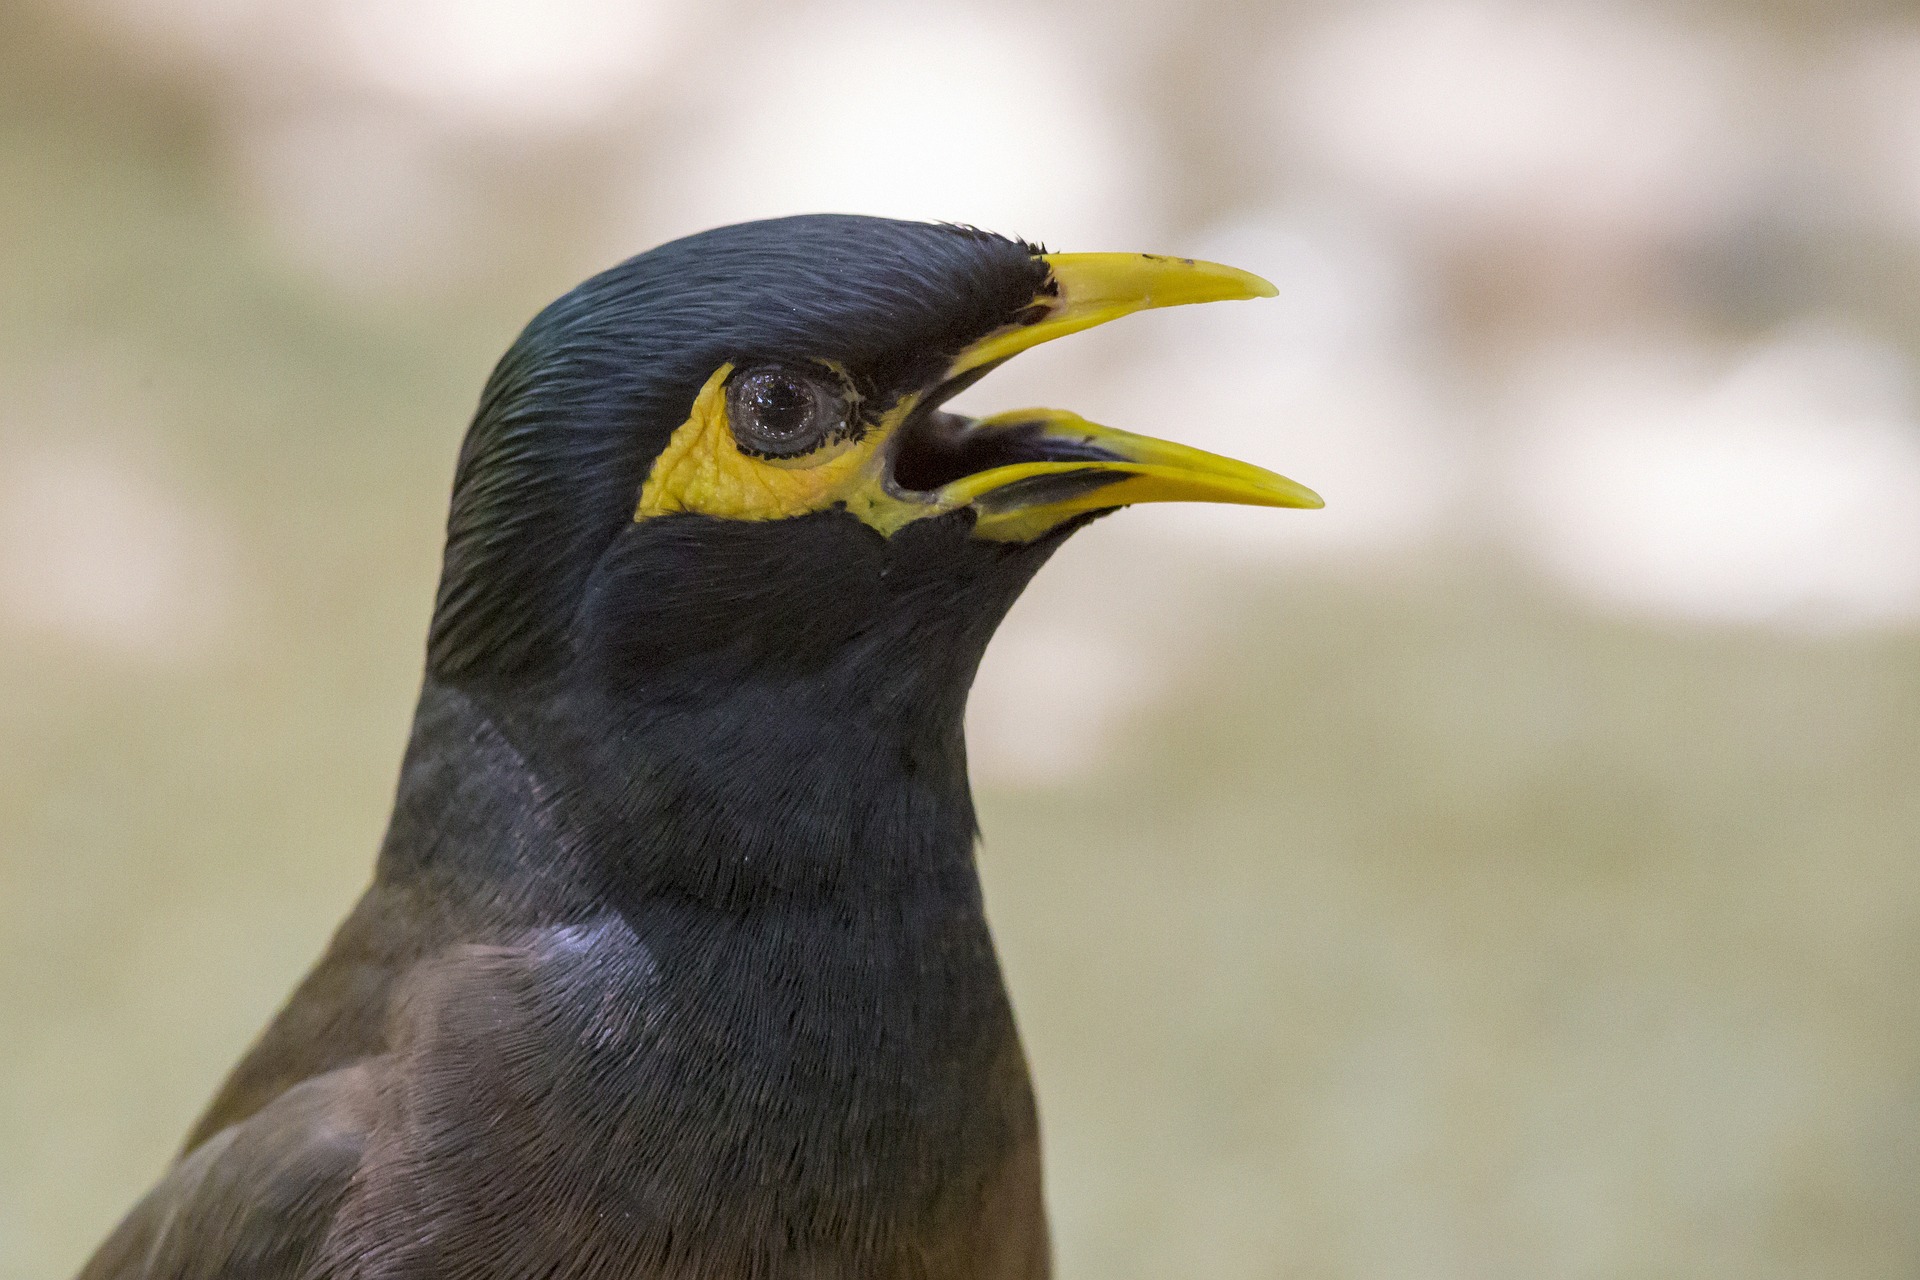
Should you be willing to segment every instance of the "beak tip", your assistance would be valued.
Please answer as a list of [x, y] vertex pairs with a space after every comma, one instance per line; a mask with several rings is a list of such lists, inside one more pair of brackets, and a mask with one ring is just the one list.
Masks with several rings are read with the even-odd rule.
[[1268, 472], [1263, 477], [1264, 500], [1257, 501], [1257, 505], [1306, 510], [1317, 510], [1325, 507], [1325, 501], [1317, 492], [1287, 477]]
[[1268, 298], [1278, 296], [1279, 290], [1271, 281], [1248, 272], [1248, 286], [1252, 297], [1259, 298]]

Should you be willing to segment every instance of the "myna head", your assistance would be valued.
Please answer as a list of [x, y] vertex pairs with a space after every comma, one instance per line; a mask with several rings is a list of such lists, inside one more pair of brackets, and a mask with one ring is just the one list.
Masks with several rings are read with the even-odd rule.
[[970, 228], [848, 216], [802, 216], [720, 228], [661, 246], [589, 280], [538, 314], [495, 369], [460, 457], [428, 670], [440, 682], [535, 688], [586, 675], [605, 687], [670, 690], [682, 701], [743, 678], [773, 685], [838, 672], [834, 693], [876, 707], [933, 696], [954, 719], [986, 639], [1034, 570], [1078, 526], [1121, 505], [1175, 499], [1316, 508], [1321, 500], [1295, 482], [1247, 464], [1040, 409], [965, 419], [941, 407], [957, 392], [1024, 348], [1146, 308], [1271, 295], [1271, 285], [1243, 271], [1193, 260], [1130, 254], [1059, 254]]

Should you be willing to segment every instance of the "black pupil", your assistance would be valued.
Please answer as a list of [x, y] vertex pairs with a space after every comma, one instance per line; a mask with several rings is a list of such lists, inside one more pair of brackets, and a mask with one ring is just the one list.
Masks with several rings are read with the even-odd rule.
[[751, 380], [746, 398], [758, 431], [771, 438], [785, 441], [806, 430], [815, 407], [814, 397], [810, 388], [794, 379], [778, 375], [760, 375]]

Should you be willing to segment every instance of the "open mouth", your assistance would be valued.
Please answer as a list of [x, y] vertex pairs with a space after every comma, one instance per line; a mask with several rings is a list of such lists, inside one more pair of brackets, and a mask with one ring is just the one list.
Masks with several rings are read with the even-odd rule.
[[1035, 416], [1023, 420], [1016, 414], [991, 429], [983, 429], [981, 420], [937, 410], [917, 414], [903, 426], [892, 447], [890, 480], [902, 491], [929, 493], [979, 474], [1037, 463], [1111, 463], [1124, 461], [1121, 455], [1093, 441], [1050, 433], [1044, 411], [1031, 411]]
[[1275, 291], [1268, 282], [1235, 269], [1193, 260], [1129, 254], [1069, 254], [1045, 256], [1050, 274], [1047, 288], [1021, 321], [984, 337], [960, 353], [944, 378], [900, 427], [888, 445], [884, 485], [895, 498], [927, 515], [968, 505], [976, 512], [976, 535], [1003, 540], [1029, 540], [1077, 515], [1153, 501], [1201, 501], [1302, 508], [1322, 507], [1319, 496], [1298, 483], [1259, 467], [1182, 445], [1101, 426], [1062, 409], [1024, 409], [976, 419], [942, 410], [939, 406], [1008, 357], [1035, 345], [1150, 307], [1269, 296]]

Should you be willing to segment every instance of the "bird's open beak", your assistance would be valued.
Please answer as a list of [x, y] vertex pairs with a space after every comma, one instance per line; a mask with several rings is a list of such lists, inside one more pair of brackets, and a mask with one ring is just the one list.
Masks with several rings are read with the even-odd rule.
[[[1032, 409], [971, 419], [933, 409], [907, 425], [892, 449], [891, 488], [939, 511], [972, 507], [978, 536], [1011, 541], [1028, 541], [1080, 514], [1153, 501], [1204, 501], [1315, 509], [1324, 503], [1312, 490], [1262, 468], [1173, 443], [1101, 426], [1062, 410]], [[1130, 254], [1062, 254], [1043, 257], [1051, 274], [1022, 322], [999, 329], [963, 350], [951, 365], [944, 388], [958, 389], [1010, 356], [1044, 342], [1145, 309], [1191, 303], [1268, 297], [1277, 292], [1269, 282], [1242, 270], [1189, 259]]]

